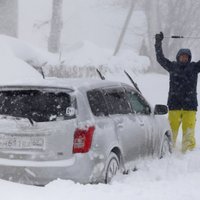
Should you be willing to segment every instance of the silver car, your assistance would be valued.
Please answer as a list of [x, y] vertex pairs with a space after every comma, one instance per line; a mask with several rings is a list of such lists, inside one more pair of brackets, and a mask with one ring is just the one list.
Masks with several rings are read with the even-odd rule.
[[0, 178], [21, 183], [37, 185], [44, 185], [58, 178], [71, 180], [82, 183], [94, 183], [103, 182], [108, 183], [118, 170], [126, 171], [129, 163], [139, 158], [143, 157], [152, 156], [163, 157], [166, 153], [171, 152], [171, 134], [169, 124], [167, 118], [161, 114], [167, 114], [167, 107], [162, 105], [156, 105], [153, 109], [148, 103], [142, 95], [135, 88], [123, 83], [98, 80], [86, 80], [82, 79], [64, 80], [57, 80], [44, 80], [44, 82], [33, 84], [13, 84], [0, 86]]

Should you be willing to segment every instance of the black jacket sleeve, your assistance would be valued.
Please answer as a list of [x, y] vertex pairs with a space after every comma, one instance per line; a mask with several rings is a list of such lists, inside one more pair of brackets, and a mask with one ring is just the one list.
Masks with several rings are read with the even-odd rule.
[[155, 47], [156, 57], [158, 62], [163, 68], [169, 72], [171, 70], [172, 62], [166, 58], [165, 57], [163, 53], [162, 47], [162, 43], [161, 41], [157, 41], [156, 39]]
[[200, 59], [199, 61], [195, 63], [195, 68], [198, 73], [200, 72]]

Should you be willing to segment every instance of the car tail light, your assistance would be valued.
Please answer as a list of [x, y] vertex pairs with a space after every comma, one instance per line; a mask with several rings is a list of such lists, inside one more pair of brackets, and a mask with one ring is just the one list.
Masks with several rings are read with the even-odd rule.
[[85, 153], [89, 151], [91, 146], [93, 135], [95, 128], [94, 126], [90, 127], [85, 130], [86, 129], [76, 129], [75, 133], [74, 134], [73, 149], [73, 153]]

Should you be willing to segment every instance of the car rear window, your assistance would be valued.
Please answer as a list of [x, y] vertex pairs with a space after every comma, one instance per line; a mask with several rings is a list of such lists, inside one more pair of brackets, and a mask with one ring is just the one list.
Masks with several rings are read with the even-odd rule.
[[14, 90], [10, 91], [0, 91], [0, 114], [3, 115], [8, 115], [18, 117], [22, 117], [31, 119], [37, 122], [51, 121], [56, 120], [57, 117], [64, 117], [66, 112], [66, 108], [71, 106], [70, 105], [70, 98], [69, 94], [63, 92], [57, 93], [51, 92], [47, 92], [36, 90]]

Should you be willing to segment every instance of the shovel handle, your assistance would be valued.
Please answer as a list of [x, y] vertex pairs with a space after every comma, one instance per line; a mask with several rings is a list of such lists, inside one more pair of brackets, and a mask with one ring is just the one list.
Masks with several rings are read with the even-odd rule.
[[173, 36], [170, 37], [172, 38], [185, 38], [182, 36], [173, 35]]

